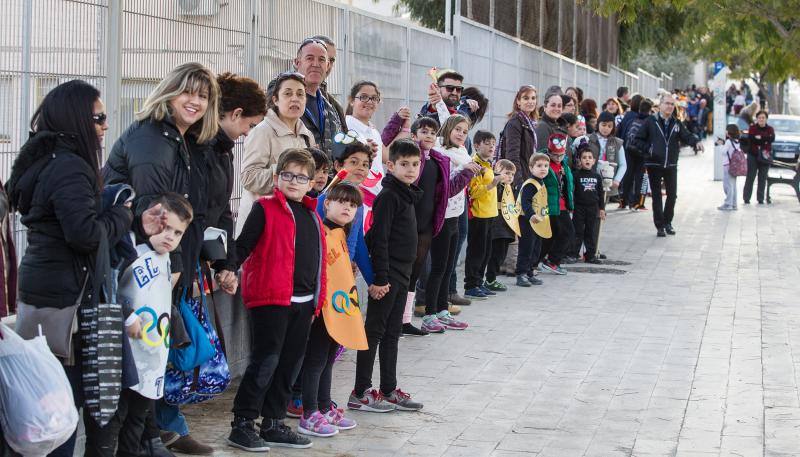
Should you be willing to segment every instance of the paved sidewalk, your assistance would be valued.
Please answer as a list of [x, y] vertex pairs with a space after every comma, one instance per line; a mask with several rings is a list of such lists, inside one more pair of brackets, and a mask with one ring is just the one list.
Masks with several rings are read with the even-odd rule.
[[[399, 375], [401, 387], [426, 404], [422, 413], [349, 413], [360, 426], [330, 439], [315, 438], [313, 449], [304, 451], [272, 449], [272, 456], [543, 456], [799, 456], [800, 402], [797, 371], [800, 366], [800, 274], [797, 260], [800, 256], [800, 206], [788, 187], [775, 187], [772, 206], [741, 206], [737, 213], [715, 210], [723, 201], [722, 183], [711, 181], [711, 152], [696, 157], [688, 151], [681, 159], [675, 237], [656, 238], [651, 213], [610, 212], [600, 247], [611, 259], [631, 262], [624, 266], [607, 266], [628, 271], [625, 275], [574, 273], [561, 277], [543, 274], [545, 285], [524, 290], [511, 285], [508, 293], [465, 309], [461, 317], [472, 325], [467, 331], [400, 340]], [[218, 455], [246, 455], [223, 444], [229, 430], [232, 392], [207, 405], [185, 409], [194, 435], [215, 445]], [[354, 379], [354, 354], [349, 351], [335, 367], [334, 399], [345, 404]]]

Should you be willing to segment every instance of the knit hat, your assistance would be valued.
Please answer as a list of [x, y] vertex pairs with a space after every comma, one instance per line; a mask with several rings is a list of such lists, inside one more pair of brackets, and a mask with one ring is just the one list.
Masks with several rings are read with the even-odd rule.
[[580, 157], [580, 153], [584, 150], [589, 149], [589, 144], [588, 137], [584, 135], [575, 139], [573, 143], [573, 147], [575, 151], [575, 156]]
[[607, 111], [603, 111], [599, 116], [598, 119], [598, 123], [609, 122], [614, 123], [615, 121], [615, 115]]
[[566, 154], [567, 139], [567, 135], [560, 133], [555, 133], [550, 135], [547, 146], [548, 150], [548, 153], [555, 154]]

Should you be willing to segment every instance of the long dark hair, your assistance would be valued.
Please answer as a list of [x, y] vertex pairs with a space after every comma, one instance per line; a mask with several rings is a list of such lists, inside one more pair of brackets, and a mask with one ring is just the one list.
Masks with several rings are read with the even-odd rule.
[[49, 92], [36, 110], [31, 120], [31, 131], [35, 133], [47, 131], [66, 134], [73, 138], [77, 147], [77, 154], [90, 164], [96, 175], [98, 190], [102, 187], [99, 164], [101, 144], [96, 132], [94, 119], [94, 103], [100, 98], [100, 91], [90, 84], [82, 80], [72, 80], [59, 85]]
[[473, 113], [470, 120], [473, 126], [480, 123], [484, 117], [488, 107], [489, 101], [477, 87], [466, 87], [461, 94], [463, 98], [475, 100], [479, 106], [477, 112]]

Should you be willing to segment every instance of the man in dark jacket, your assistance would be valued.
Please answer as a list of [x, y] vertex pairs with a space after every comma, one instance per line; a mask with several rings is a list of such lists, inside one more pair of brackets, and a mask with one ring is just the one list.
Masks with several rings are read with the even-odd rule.
[[[663, 237], [667, 234], [675, 235], [675, 231], [672, 225], [677, 188], [677, 165], [681, 143], [687, 144], [702, 152], [703, 147], [698, 138], [689, 131], [682, 122], [673, 116], [675, 108], [675, 100], [672, 95], [666, 94], [661, 97], [659, 105], [659, 113], [649, 117], [637, 134], [633, 141], [634, 148], [644, 152], [645, 162], [649, 177], [653, 203], [653, 215], [654, 223], [657, 229], [657, 236]], [[666, 200], [662, 207], [661, 183], [663, 179], [666, 192]]]
[[466, 100], [462, 103], [461, 97], [464, 90], [463, 81], [463, 76], [454, 70], [450, 69], [443, 69], [436, 73], [437, 82], [429, 87], [428, 92], [428, 97], [429, 101], [423, 105], [420, 111], [420, 115], [430, 117], [436, 120], [441, 126], [446, 119], [439, 115], [437, 111], [436, 105], [439, 101], [443, 101], [450, 114], [461, 114], [470, 119], [472, 113], [477, 112], [479, 107], [477, 101], [471, 100]]

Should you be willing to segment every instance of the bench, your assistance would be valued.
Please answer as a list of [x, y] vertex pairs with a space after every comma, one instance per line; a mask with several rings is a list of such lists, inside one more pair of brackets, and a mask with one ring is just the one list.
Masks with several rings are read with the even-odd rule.
[[787, 170], [794, 172], [793, 177], [777, 176], [767, 176], [767, 188], [766, 192], [767, 204], [771, 203], [770, 189], [773, 184], [783, 184], [790, 185], [794, 190], [800, 203], [800, 161], [794, 164], [776, 161], [772, 163], [772, 168], [776, 169]]

